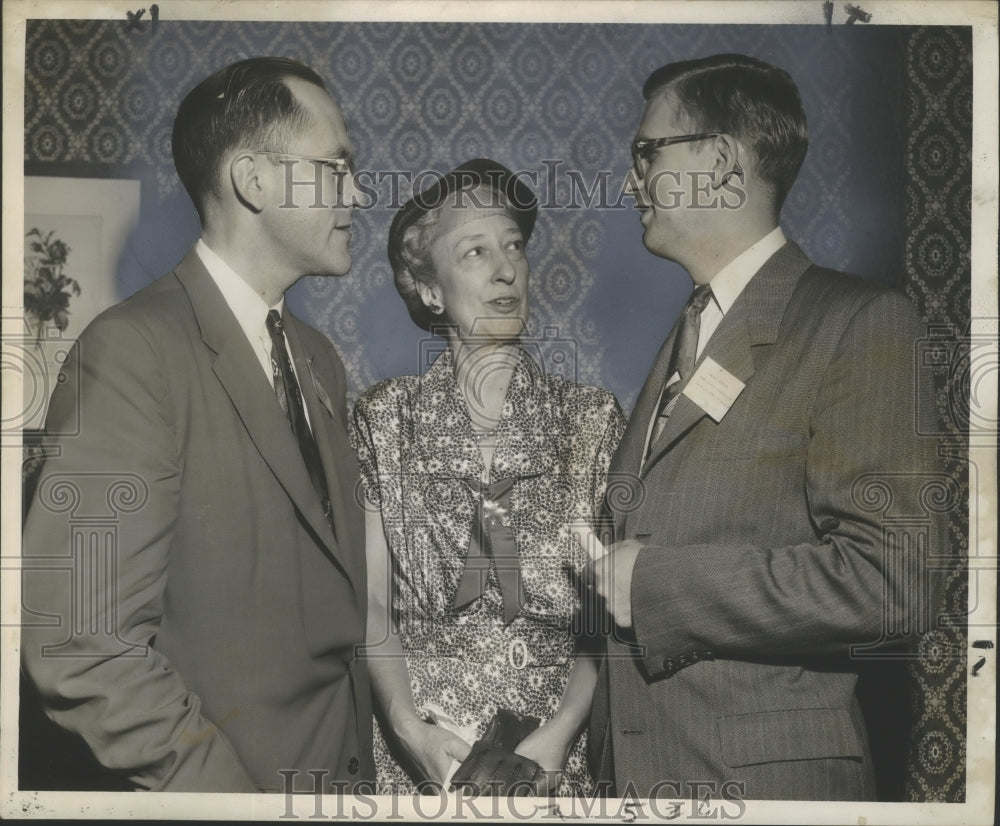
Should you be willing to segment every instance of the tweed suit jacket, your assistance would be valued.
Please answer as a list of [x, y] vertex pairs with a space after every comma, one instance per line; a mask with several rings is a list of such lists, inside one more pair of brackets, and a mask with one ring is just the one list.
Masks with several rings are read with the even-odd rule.
[[[354, 651], [364, 641], [366, 594], [362, 513], [355, 500], [358, 466], [347, 441], [344, 368], [328, 339], [287, 314], [286, 334], [327, 480], [333, 515], [331, 530], [288, 422], [257, 358], [215, 283], [193, 251], [172, 272], [97, 318], [77, 341], [52, 400], [47, 428], [51, 450], [25, 524], [23, 665], [38, 687], [51, 719], [84, 738], [100, 762], [148, 790], [225, 792], [285, 789], [282, 770], [299, 771], [295, 788], [313, 789], [309, 770], [326, 771], [325, 782], [373, 778], [370, 691], [366, 671]], [[107, 527], [99, 548], [72, 545], [96, 513]]]
[[[943, 516], [927, 510], [921, 493], [944, 482], [931, 440], [917, 436], [916, 409], [931, 406], [929, 389], [916, 378], [913, 349], [922, 327], [907, 298], [875, 284], [813, 265], [794, 243], [787, 243], [756, 273], [710, 339], [700, 360], [709, 357], [746, 385], [719, 423], [683, 394], [643, 465], [643, 442], [664, 378], [666, 359], [660, 358], [637, 402], [611, 470], [615, 538], [642, 542], [631, 580], [633, 627], [612, 633], [593, 705], [592, 754], [600, 778], [614, 781], [619, 795], [688, 797], [697, 782], [710, 784], [709, 795], [764, 799], [869, 799], [875, 792], [866, 731], [855, 693], [854, 657], [911, 633], [933, 605], [926, 580], [915, 574], [923, 554], [944, 544]], [[622, 495], [623, 478], [632, 484], [631, 494]]]

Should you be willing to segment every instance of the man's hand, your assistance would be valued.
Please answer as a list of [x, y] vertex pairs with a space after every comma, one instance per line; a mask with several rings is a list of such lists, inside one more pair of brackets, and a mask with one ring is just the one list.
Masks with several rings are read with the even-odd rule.
[[593, 561], [590, 565], [592, 574], [591, 578], [593, 590], [604, 600], [607, 611], [620, 628], [630, 628], [632, 624], [631, 595], [632, 574], [638, 554], [644, 546], [633, 538], [612, 544], [607, 550], [607, 553]]

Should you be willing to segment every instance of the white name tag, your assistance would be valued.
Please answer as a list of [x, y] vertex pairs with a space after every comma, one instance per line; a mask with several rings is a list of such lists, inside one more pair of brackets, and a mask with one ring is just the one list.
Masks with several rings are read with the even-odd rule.
[[706, 356], [683, 390], [683, 394], [705, 411], [717, 423], [721, 421], [746, 385], [710, 358]]

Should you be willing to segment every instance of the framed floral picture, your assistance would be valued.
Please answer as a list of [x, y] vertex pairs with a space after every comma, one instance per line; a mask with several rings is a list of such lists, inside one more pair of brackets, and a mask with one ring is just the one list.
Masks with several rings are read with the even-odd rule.
[[125, 297], [118, 284], [122, 260], [140, 213], [140, 181], [134, 180], [39, 176], [24, 177], [24, 332], [22, 362], [23, 429], [28, 432], [42, 427], [50, 395], [61, 364], [76, 338], [96, 315]]

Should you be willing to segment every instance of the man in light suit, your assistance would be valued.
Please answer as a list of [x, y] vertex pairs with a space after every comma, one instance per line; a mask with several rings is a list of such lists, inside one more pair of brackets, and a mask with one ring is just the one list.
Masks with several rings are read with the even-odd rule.
[[369, 680], [355, 653], [365, 636], [366, 592], [362, 514], [354, 500], [358, 469], [347, 438], [344, 366], [328, 339], [292, 316], [284, 306], [284, 292], [303, 276], [342, 276], [351, 268], [349, 245], [353, 203], [352, 150], [340, 110], [313, 69], [284, 58], [252, 58], [224, 68], [195, 87], [180, 105], [173, 132], [174, 164], [202, 219], [203, 236], [174, 270], [96, 319], [78, 340], [52, 400], [46, 428], [56, 436], [24, 528], [22, 661], [54, 722], [82, 736], [100, 762], [144, 790], [234, 792], [349, 789], [373, 776]]
[[611, 469], [610, 491], [631, 479], [631, 493], [612, 502], [616, 541], [593, 567], [594, 586], [615, 622], [593, 706], [591, 742], [596, 771], [622, 795], [689, 798], [717, 811], [720, 799], [872, 799], [874, 783], [865, 724], [855, 694], [859, 657], [932, 621], [926, 555], [940, 553], [946, 536], [930, 491], [952, 491], [936, 464], [933, 442], [917, 437], [917, 409], [931, 405], [926, 387], [917, 382], [913, 348], [922, 326], [907, 298], [879, 285], [816, 266], [780, 231], [778, 213], [808, 149], [806, 119], [796, 87], [785, 71], [741, 55], [719, 55], [667, 65], [650, 75], [643, 90], [647, 103], [632, 149], [644, 244], [652, 253], [683, 265], [695, 284], [694, 294], [655, 360]]

